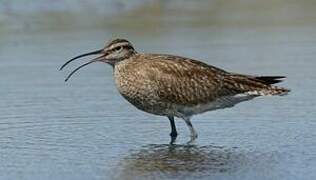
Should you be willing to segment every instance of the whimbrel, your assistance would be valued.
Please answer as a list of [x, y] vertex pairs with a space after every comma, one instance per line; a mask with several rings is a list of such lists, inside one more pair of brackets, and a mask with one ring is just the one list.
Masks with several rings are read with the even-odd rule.
[[197, 138], [197, 134], [190, 120], [193, 115], [213, 110], [231, 107], [240, 102], [250, 100], [259, 96], [265, 96], [284, 95], [288, 93], [288, 89], [283, 88], [271, 85], [276, 83], [281, 82], [284, 76], [257, 76], [232, 73], [196, 60], [179, 56], [160, 54], [152, 54], [138, 53], [130, 42], [124, 39], [115, 39], [107, 44], [103, 49], [80, 55], [66, 62], [60, 69], [61, 70], [72, 61], [85, 56], [101, 54], [101, 56], [95, 58], [72, 71], [65, 80], [66, 81], [77, 71], [81, 68], [94, 62], [103, 62], [109, 64], [113, 67], [115, 82], [118, 90], [123, 97], [137, 108], [143, 111], [153, 114], [168, 117], [171, 128], [171, 143], [173, 143], [178, 134], [175, 126], [174, 117], [182, 118], [185, 122], [189, 129], [191, 134], [191, 142]]

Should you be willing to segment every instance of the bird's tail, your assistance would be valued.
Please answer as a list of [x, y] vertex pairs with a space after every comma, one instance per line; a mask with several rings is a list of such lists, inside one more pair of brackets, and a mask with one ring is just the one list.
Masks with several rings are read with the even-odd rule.
[[269, 85], [271, 84], [275, 84], [283, 81], [283, 79], [287, 77], [283, 76], [255, 76], [254, 78], [259, 81], [260, 81], [265, 84]]
[[291, 90], [281, 87], [273, 86], [272, 84], [278, 83], [283, 81], [281, 80], [285, 78], [284, 76], [253, 76], [234, 74], [236, 75], [231, 75], [229, 79], [230, 79], [228, 84], [233, 85], [236, 90], [239, 90], [240, 93], [257, 96], [271, 96], [278, 95], [283, 96], [281, 95], [286, 95]]

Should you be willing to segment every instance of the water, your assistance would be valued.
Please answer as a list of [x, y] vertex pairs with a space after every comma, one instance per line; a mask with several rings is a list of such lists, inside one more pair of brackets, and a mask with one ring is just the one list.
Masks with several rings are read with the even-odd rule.
[[[195, 3], [177, 1], [158, 4], [145, 4], [135, 9], [108, 16], [103, 24], [98, 24], [101, 17], [97, 16], [95, 21], [86, 23], [69, 21], [69, 25], [65, 28], [51, 19], [46, 23], [41, 20], [49, 18], [44, 14], [30, 24], [18, 25], [10, 23], [0, 29], [0, 98], [0, 179], [184, 179], [291, 179], [302, 179], [311, 180], [316, 178], [316, 135], [315, 90], [316, 24], [311, 20], [316, 14], [312, 11], [313, 3], [308, 1], [288, 3], [285, 7], [282, 3], [253, 3], [250, 8], [243, 3], [237, 5], [232, 2], [219, 4], [215, 1]], [[66, 83], [62, 81], [69, 71], [88, 60], [83, 59], [69, 66], [64, 73], [57, 70], [69, 58], [82, 53], [101, 48], [105, 41], [115, 37], [128, 38], [139, 52], [167, 53], [191, 57], [228, 70], [241, 73], [271, 75], [284, 75], [289, 78], [279, 86], [289, 87], [292, 91], [287, 97], [264, 97], [240, 104], [232, 108], [195, 116], [192, 121], [199, 134], [197, 142], [193, 145], [185, 145], [189, 138], [189, 131], [182, 120], [175, 121], [180, 134], [176, 145], [168, 145], [170, 128], [167, 118], [155, 116], [138, 111], [120, 96], [115, 88], [111, 67], [97, 63], [83, 69]], [[17, 22], [24, 21], [22, 17], [7, 17]], [[270, 4], [274, 6], [270, 9], [263, 9]]]

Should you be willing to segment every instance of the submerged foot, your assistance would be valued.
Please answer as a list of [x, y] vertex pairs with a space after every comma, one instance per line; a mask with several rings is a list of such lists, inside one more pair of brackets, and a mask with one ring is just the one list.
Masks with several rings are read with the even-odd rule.
[[189, 144], [193, 144], [196, 140], [198, 138], [198, 134], [197, 133], [193, 133], [192, 135], [191, 133], [190, 140], [186, 143]]
[[171, 137], [170, 143], [168, 144], [174, 144], [176, 140], [176, 137]]
[[176, 134], [178, 133], [174, 131], [170, 133], [170, 135], [171, 139], [170, 144], [174, 144], [174, 143], [176, 140], [178, 134]]

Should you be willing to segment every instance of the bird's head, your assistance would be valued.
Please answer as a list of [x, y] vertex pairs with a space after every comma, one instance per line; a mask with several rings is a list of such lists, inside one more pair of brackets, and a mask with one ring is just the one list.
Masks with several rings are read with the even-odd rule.
[[104, 55], [104, 62], [112, 64], [116, 64], [115, 63], [128, 58], [136, 53], [136, 52], [134, 49], [134, 48], [130, 42], [124, 39], [115, 39], [106, 45], [104, 49], [102, 50]]
[[71, 62], [82, 57], [93, 55], [101, 55], [80, 66], [71, 72], [65, 80], [66, 81], [77, 71], [83, 67], [94, 62], [104, 62], [109, 64], [113, 66], [118, 62], [123, 61], [121, 60], [127, 59], [137, 53], [134, 49], [134, 48], [130, 42], [124, 39], [115, 39], [106, 44], [106, 46], [102, 49], [83, 54], [75, 57], [71, 59], [62, 65], [60, 69], [61, 70], [67, 65]]

